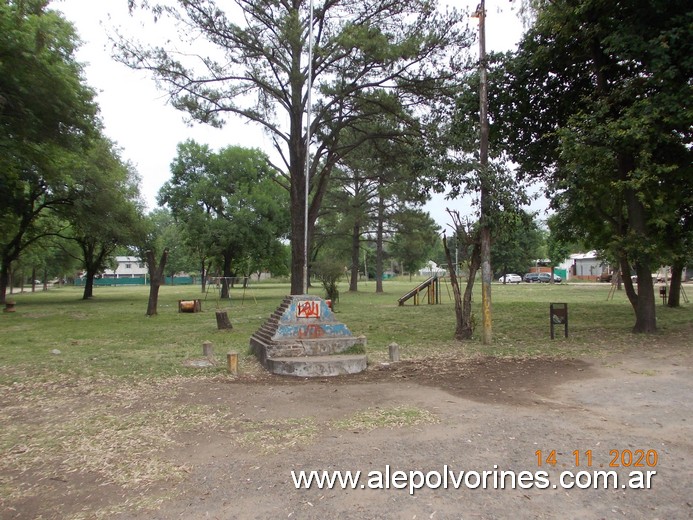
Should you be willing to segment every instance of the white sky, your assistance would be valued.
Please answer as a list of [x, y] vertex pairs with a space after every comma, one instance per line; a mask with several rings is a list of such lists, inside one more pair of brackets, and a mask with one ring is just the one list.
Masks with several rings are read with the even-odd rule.
[[[127, 11], [127, 0], [54, 0], [50, 7], [62, 12], [75, 26], [83, 44], [77, 55], [78, 60], [84, 64], [87, 83], [96, 90], [106, 135], [117, 143], [123, 151], [123, 158], [134, 163], [142, 179], [141, 191], [150, 209], [156, 208], [156, 195], [159, 189], [170, 176], [169, 165], [175, 156], [177, 144], [191, 138], [214, 149], [234, 145], [260, 148], [273, 155], [271, 144], [259, 128], [231, 118], [222, 130], [203, 125], [185, 123], [185, 114], [169, 105], [165, 93], [157, 89], [152, 78], [144, 71], [134, 71], [113, 60], [108, 35], [119, 27], [126, 36], [152, 36], [152, 23], [142, 24], [144, 14], [139, 10], [133, 18]], [[486, 20], [487, 50], [508, 50], [515, 46], [522, 33], [522, 25], [508, 0], [487, 0], [487, 16]], [[470, 212], [466, 201], [445, 201], [442, 196], [437, 196], [425, 208], [442, 227], [450, 220], [445, 212], [446, 207], [457, 209], [463, 214]], [[463, 11], [473, 11], [478, 0], [448, 1]], [[160, 37], [175, 39], [175, 33]]]

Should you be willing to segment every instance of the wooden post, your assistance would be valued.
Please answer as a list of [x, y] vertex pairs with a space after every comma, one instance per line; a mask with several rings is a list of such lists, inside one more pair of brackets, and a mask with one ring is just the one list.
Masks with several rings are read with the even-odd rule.
[[204, 341], [202, 345], [203, 351], [203, 355], [209, 359], [212, 360], [214, 357], [213, 346], [212, 342], [208, 341]]
[[227, 352], [227, 366], [228, 372], [234, 375], [238, 375], [238, 352]]
[[219, 330], [227, 329], [231, 329], [233, 328], [228, 316], [227, 311], [217, 310], [216, 313], [216, 317], [217, 325]]
[[396, 343], [392, 343], [388, 346], [389, 354], [389, 358], [391, 362], [400, 362], [399, 345]]

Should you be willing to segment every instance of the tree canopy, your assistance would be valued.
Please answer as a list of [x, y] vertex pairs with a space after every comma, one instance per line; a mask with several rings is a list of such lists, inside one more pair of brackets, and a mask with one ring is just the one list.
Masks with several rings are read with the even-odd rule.
[[[560, 212], [570, 239], [582, 239], [593, 248], [609, 251], [620, 260], [626, 291], [636, 314], [635, 332], [651, 332], [656, 330], [654, 292], [650, 275], [652, 267], [666, 260], [672, 247], [663, 241], [665, 229], [682, 229], [692, 201], [693, 110], [690, 105], [693, 92], [693, 12], [686, 1], [614, 2], [606, 0], [540, 1], [536, 21], [524, 37], [517, 52], [505, 64], [504, 77], [492, 102], [505, 148], [519, 165], [521, 174], [546, 180], [553, 195], [552, 206]], [[639, 281], [636, 293], [628, 275], [634, 269]]]
[[41, 238], [57, 233], [64, 225], [64, 221], [50, 217], [50, 213], [71, 203], [84, 186], [81, 166], [83, 153], [89, 146], [90, 137], [99, 130], [94, 93], [83, 81], [81, 68], [74, 56], [77, 40], [73, 27], [57, 13], [46, 9], [47, 2], [38, 0], [8, 1], [0, 3], [0, 221], [0, 297], [4, 302], [10, 265], [19, 258], [22, 251]]
[[209, 147], [190, 140], [178, 145], [178, 154], [171, 164], [172, 178], [160, 189], [159, 202], [168, 206], [173, 216], [185, 228], [189, 246], [199, 254], [201, 263], [208, 258], [219, 258], [223, 276], [230, 277], [248, 263], [248, 259], [255, 259], [257, 263], [279, 251], [277, 241], [287, 234], [288, 226], [288, 214], [285, 201], [287, 195], [276, 182], [265, 154], [257, 150], [238, 147], [226, 147], [214, 153]]
[[[118, 50], [121, 60], [133, 67], [150, 70], [170, 95], [172, 103], [198, 121], [220, 126], [228, 115], [237, 115], [262, 127], [271, 135], [280, 159], [274, 166], [284, 177], [284, 185], [290, 194], [292, 262], [292, 294], [302, 292], [305, 224], [311, 237], [334, 164], [365, 140], [388, 137], [370, 135], [360, 123], [385, 113], [399, 113], [399, 106], [414, 106], [423, 99], [439, 95], [449, 82], [455, 82], [467, 59], [463, 49], [470, 43], [458, 12], [440, 13], [434, 2], [427, 0], [377, 0], [370, 2], [325, 2], [317, 5], [311, 24], [307, 0], [265, 0], [250, 2], [239, 0], [226, 4], [225, 9], [208, 0], [191, 0], [160, 5], [142, 1], [159, 16], [172, 18], [181, 28], [179, 36], [183, 45], [194, 45], [193, 39], [203, 36], [209, 45], [197, 54], [156, 45], [152, 47], [122, 39]], [[309, 74], [312, 79], [315, 101], [309, 126], [312, 143], [308, 149], [305, 125]], [[304, 223], [306, 158], [309, 149], [312, 156], [308, 173], [310, 181], [310, 204], [308, 221]], [[343, 131], [360, 128], [362, 138], [346, 145], [342, 141]], [[310, 29], [314, 35], [312, 62], [307, 62]], [[389, 91], [394, 97], [371, 95], [380, 90]], [[139, 2], [130, 0], [133, 9]]]

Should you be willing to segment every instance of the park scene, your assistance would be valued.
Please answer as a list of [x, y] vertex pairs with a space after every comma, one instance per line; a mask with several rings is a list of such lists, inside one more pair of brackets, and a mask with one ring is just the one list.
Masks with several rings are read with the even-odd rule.
[[[686, 518], [690, 516], [691, 404], [691, 309], [658, 305], [659, 334], [635, 335], [628, 331], [633, 312], [622, 290], [608, 301], [609, 284], [494, 284], [494, 344], [486, 347], [477, 338], [463, 343], [454, 340], [454, 306], [444, 285], [440, 304], [399, 305], [397, 299], [413, 286], [408, 280], [385, 281], [385, 294], [375, 294], [372, 280], [357, 293], [342, 292], [334, 312], [355, 334], [367, 336], [368, 369], [356, 375], [311, 378], [271, 375], [250, 351], [248, 341], [287, 292], [288, 284], [263, 283], [231, 289], [231, 299], [218, 302], [232, 321], [233, 330], [218, 329], [215, 317], [217, 299], [201, 297], [198, 286], [162, 286], [157, 317], [146, 319], [147, 287], [96, 287], [94, 299], [82, 301], [80, 288], [68, 287], [15, 295], [18, 311], [2, 317], [1, 423], [3, 518], [327, 518], [506, 518], [557, 518], [556, 508], [566, 508], [587, 518]], [[421, 489], [412, 497], [406, 490], [297, 490], [291, 479], [291, 470], [383, 470], [387, 465], [400, 470], [441, 470], [445, 463], [456, 470], [538, 470], [536, 451], [559, 453], [557, 466], [544, 465], [556, 479], [559, 470], [576, 470], [573, 452], [592, 450], [593, 469], [635, 470], [609, 467], [614, 450], [657, 450], [659, 461], [652, 489], [620, 490], [588, 489], [559, 490]], [[568, 301], [569, 335], [550, 338], [549, 304]], [[201, 313], [178, 313], [178, 300], [202, 299]], [[213, 344], [213, 364], [199, 366], [205, 341]], [[229, 373], [226, 356], [229, 351], [239, 352], [237, 375]], [[390, 362], [388, 345], [399, 344], [400, 362]]]
[[[0, 3], [0, 519], [337, 518], [479, 518], [691, 519], [693, 388], [693, 187], [691, 127], [692, 16], [687, 2], [534, 1], [492, 3], [283, 0], [94, 3], [8, 0]], [[158, 104], [185, 124], [176, 133], [164, 110], [148, 117], [146, 104]], [[494, 33], [517, 33], [517, 41], [499, 43]]]

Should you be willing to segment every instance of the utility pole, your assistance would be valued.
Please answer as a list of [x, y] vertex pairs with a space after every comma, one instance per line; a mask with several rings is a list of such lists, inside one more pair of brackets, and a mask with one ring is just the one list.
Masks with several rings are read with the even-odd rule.
[[302, 294], [308, 294], [308, 281], [309, 235], [308, 231], [309, 223], [309, 208], [310, 174], [311, 166], [310, 155], [311, 133], [312, 105], [312, 85], [313, 81], [312, 74], [314, 36], [313, 31], [314, 7], [313, 0], [310, 0], [310, 14], [308, 23], [309, 27], [308, 62], [306, 121], [306, 141], [305, 174], [304, 195], [305, 201], [304, 208], [303, 273], [303, 277]]
[[480, 0], [475, 16], [479, 17], [479, 66], [480, 88], [480, 168], [479, 172], [480, 180], [480, 241], [482, 288], [482, 342], [487, 345], [492, 343], [492, 322], [491, 283], [492, 275], [490, 257], [490, 228], [489, 215], [491, 205], [488, 172], [489, 125], [488, 114], [488, 90], [487, 61], [485, 43], [485, 0]]

